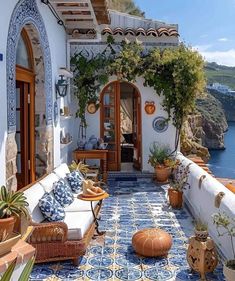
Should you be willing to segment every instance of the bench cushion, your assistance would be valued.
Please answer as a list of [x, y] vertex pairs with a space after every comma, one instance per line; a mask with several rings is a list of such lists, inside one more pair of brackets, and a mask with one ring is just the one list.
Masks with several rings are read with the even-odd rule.
[[94, 221], [93, 215], [91, 211], [85, 211], [83, 212], [66, 212], [65, 218], [64, 221], [67, 224], [68, 228], [68, 240], [78, 240], [83, 238], [86, 232]]
[[38, 223], [42, 222], [44, 219], [44, 218], [38, 206], [39, 200], [43, 196], [45, 192], [43, 186], [38, 183], [36, 183], [28, 189], [24, 191], [24, 195], [26, 196], [29, 206], [27, 208], [31, 217], [33, 222]]
[[50, 174], [38, 182], [44, 187], [45, 192], [46, 192], [50, 193], [53, 189], [53, 184], [59, 180], [59, 178], [56, 174], [52, 173]]
[[[65, 212], [76, 212], [91, 211], [91, 206], [90, 202], [81, 200], [76, 198], [75, 198], [72, 204], [66, 207], [65, 208]], [[93, 203], [92, 201], [93, 207], [94, 209], [95, 207], [98, 203], [98, 201], [94, 201]]]
[[53, 173], [54, 173], [60, 178], [65, 178], [68, 173], [70, 173], [70, 171], [66, 163], [64, 163], [62, 164], [56, 168], [54, 169]]

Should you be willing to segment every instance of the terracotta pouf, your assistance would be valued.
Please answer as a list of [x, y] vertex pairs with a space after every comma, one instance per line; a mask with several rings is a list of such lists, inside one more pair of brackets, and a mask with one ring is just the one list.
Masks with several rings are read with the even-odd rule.
[[165, 231], [158, 229], [151, 228], [149, 229], [144, 229], [139, 231], [133, 235], [132, 240], [132, 245], [136, 253], [143, 256], [148, 257], [150, 257], [167, 256], [168, 252], [170, 249], [172, 245], [172, 239], [170, 235]]

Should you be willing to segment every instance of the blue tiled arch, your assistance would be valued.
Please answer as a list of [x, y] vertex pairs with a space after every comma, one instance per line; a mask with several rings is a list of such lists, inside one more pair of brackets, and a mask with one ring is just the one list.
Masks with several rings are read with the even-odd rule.
[[52, 76], [51, 57], [48, 39], [44, 23], [37, 6], [36, 0], [20, 0], [15, 7], [10, 20], [7, 42], [6, 64], [7, 68], [7, 95], [8, 125], [8, 133], [15, 132], [16, 128], [16, 85], [15, 81], [16, 77], [15, 69], [16, 61], [16, 51], [17, 45], [20, 35], [22, 28], [27, 24], [31, 24], [35, 27], [38, 32], [40, 43], [42, 49], [44, 65], [45, 73], [45, 86], [46, 104], [46, 115], [47, 125], [52, 123], [53, 108], [52, 89]]

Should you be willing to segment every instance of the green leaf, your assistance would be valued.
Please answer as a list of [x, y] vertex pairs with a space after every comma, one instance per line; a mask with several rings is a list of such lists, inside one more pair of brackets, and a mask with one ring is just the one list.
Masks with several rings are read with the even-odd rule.
[[30, 275], [32, 271], [35, 260], [35, 256], [34, 256], [30, 259], [29, 260], [25, 266], [18, 280], [19, 281], [25, 281], [29, 280]]
[[1, 281], [10, 281], [14, 270], [15, 268], [17, 259], [15, 259], [8, 267], [4, 274], [2, 276]]

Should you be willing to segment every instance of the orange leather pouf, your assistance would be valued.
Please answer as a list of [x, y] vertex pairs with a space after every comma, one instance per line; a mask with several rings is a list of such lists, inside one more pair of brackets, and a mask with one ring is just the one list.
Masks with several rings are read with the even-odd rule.
[[137, 232], [133, 235], [132, 240], [132, 245], [136, 253], [146, 257], [151, 257], [166, 256], [172, 245], [172, 239], [170, 235], [165, 231], [158, 229], [151, 228], [149, 229], [144, 229]]

